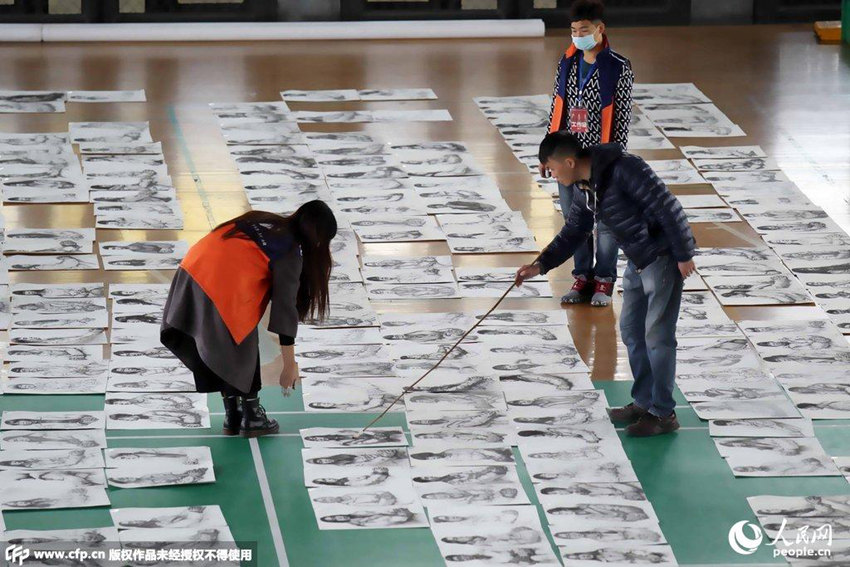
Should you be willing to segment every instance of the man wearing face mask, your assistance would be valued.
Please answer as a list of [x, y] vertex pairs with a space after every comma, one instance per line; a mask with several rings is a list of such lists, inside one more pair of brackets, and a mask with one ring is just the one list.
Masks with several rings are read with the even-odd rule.
[[681, 204], [665, 185], [641, 158], [624, 152], [619, 144], [605, 144], [584, 148], [576, 135], [562, 131], [548, 134], [540, 145], [539, 158], [558, 182], [575, 188], [565, 226], [541, 254], [536, 263], [519, 268], [515, 280], [517, 285], [534, 276], [546, 273], [569, 259], [583, 244], [599, 223], [606, 222], [629, 261], [623, 280], [624, 297], [620, 321], [620, 330], [635, 381], [631, 391], [633, 403], [610, 411], [613, 420], [630, 424], [626, 432], [633, 436], [649, 436], [672, 432], [678, 428], [673, 397], [676, 363], [676, 330], [684, 279], [694, 272], [695, 240]]
[[[572, 43], [560, 59], [555, 80], [553, 100], [548, 131], [553, 132], [565, 130], [574, 134], [584, 148], [603, 143], [618, 143], [624, 150], [627, 144], [631, 114], [633, 75], [629, 61], [610, 49], [602, 20], [604, 7], [600, 0], [576, 0], [571, 7], [571, 23]], [[575, 251], [573, 275], [576, 279], [570, 291], [561, 298], [562, 303], [574, 304], [590, 301], [593, 306], [610, 306], [615, 281], [617, 277], [617, 245], [607, 225], [600, 223], [594, 238], [590, 237]], [[573, 187], [559, 183], [559, 198], [565, 220], [574, 194]], [[541, 176], [548, 177], [550, 173], [542, 162], [539, 167]]]

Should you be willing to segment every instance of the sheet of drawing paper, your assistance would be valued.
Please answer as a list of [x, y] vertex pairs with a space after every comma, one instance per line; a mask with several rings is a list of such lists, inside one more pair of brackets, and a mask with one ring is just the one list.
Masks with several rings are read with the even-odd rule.
[[390, 447], [386, 448], [304, 448], [301, 452], [304, 465], [319, 468], [323, 467], [350, 466], [378, 466], [392, 468], [410, 469], [410, 464], [407, 447]]
[[698, 270], [701, 276], [748, 276], [787, 275], [788, 271], [774, 251], [768, 248], [698, 248], [694, 260]]
[[723, 305], [755, 305], [778, 304], [799, 304], [812, 303], [813, 299], [802, 284], [794, 276], [778, 275], [770, 276], [706, 276], [706, 281]]
[[323, 465], [317, 466], [305, 464], [304, 469], [304, 475], [305, 485], [309, 487], [325, 487], [332, 488], [355, 487], [367, 487], [376, 488], [397, 486], [401, 485], [409, 487], [411, 482], [410, 469], [398, 467], [353, 465]]
[[652, 104], [684, 104], [711, 103], [710, 99], [692, 83], [635, 83], [632, 90], [633, 101], [640, 106]]
[[409, 100], [432, 100], [437, 99], [437, 96], [431, 88], [397, 88], [395, 89], [362, 89], [358, 91], [360, 100], [367, 101], [386, 101]]
[[10, 345], [7, 349], [6, 356], [6, 360], [11, 361], [32, 360], [49, 359], [47, 360], [57, 359], [63, 361], [94, 361], [103, 360], [103, 349], [101, 345], [50, 346]]
[[409, 476], [380, 484], [360, 486], [322, 486], [310, 487], [308, 491], [316, 516], [325, 516], [329, 510], [338, 509], [343, 506], [355, 511], [360, 508], [366, 508], [374, 506], [411, 507], [409, 506], [421, 507], [419, 498], [412, 486]]
[[698, 184], [705, 183], [705, 181], [696, 169], [686, 160], [682, 159], [680, 160], [650, 160], [646, 162], [659, 177], [663, 181], [668, 184]]
[[762, 400], [732, 400], [697, 402], [691, 404], [698, 417], [705, 420], [728, 419], [784, 418], [799, 418], [801, 413], [785, 396]]
[[204, 506], [143, 508], [116, 508], [110, 509], [110, 514], [115, 525], [118, 529], [134, 529], [143, 526], [147, 529], [167, 528], [171, 529], [188, 528], [200, 529], [220, 527], [226, 527], [227, 523], [219, 505], [206, 505]]
[[[380, 411], [388, 407], [401, 393], [405, 384], [403, 380], [392, 378], [334, 378], [330, 380], [305, 376], [303, 380], [303, 396], [305, 411], [358, 412]], [[404, 403], [398, 403], [392, 408], [396, 411], [404, 411]], [[340, 384], [325, 385], [333, 381]]]
[[675, 149], [675, 146], [657, 129], [653, 127], [651, 130], [641, 129], [630, 129], [629, 137], [627, 147], [628, 151], [643, 150], [652, 150]]
[[110, 102], [146, 102], [145, 92], [142, 88], [141, 90], [99, 90], [77, 91], [68, 91], [67, 102], [95, 103]]
[[781, 477], [814, 476], [843, 476], [828, 455], [801, 457], [792, 457], [777, 455], [754, 454], [741, 456], [732, 456], [725, 458], [735, 476], [744, 477]]
[[[70, 299], [46, 297], [40, 297], [36, 295], [25, 295], [13, 294], [11, 304], [11, 310], [16, 317], [25, 318], [31, 315], [41, 315], [64, 316], [73, 315], [100, 314], [105, 317], [107, 310], [106, 300], [102, 297], [91, 297], [76, 299]], [[54, 289], [53, 291], [61, 293], [61, 290]]]
[[71, 449], [31, 450], [14, 448], [0, 451], [0, 469], [7, 470], [64, 470], [95, 469], [104, 467], [104, 460], [102, 451], [98, 449]]
[[706, 171], [719, 171], [723, 172], [742, 171], [767, 171], [771, 170], [775, 171], [780, 169], [778, 163], [771, 158], [763, 157], [748, 157], [750, 158], [738, 159], [715, 158], [699, 159], [694, 159], [693, 163], [701, 172]]
[[670, 546], [666, 545], [644, 545], [640, 543], [623, 543], [603, 545], [595, 543], [566, 545], [560, 548], [565, 567], [589, 567], [622, 564], [621, 560], [626, 560], [630, 564], [659, 565], [663, 567], [674, 567], [679, 565]]
[[192, 466], [211, 467], [213, 462], [210, 447], [202, 446], [188, 447], [148, 448], [114, 448], [105, 450], [105, 467], [110, 468], [125, 468], [132, 469], [136, 464], [167, 466]]
[[709, 432], [712, 437], [814, 437], [814, 432], [811, 421], [804, 419], [760, 419], [744, 420], [738, 419], [736, 420], [714, 420], [709, 422]]
[[513, 454], [509, 448], [475, 448], [454, 444], [446, 444], [442, 446], [433, 445], [423, 449], [416, 448], [411, 449], [410, 456], [411, 462], [414, 468], [438, 465], [449, 467], [458, 466], [483, 465], [516, 465]]
[[82, 228], [76, 229], [28, 229], [7, 229], [5, 235], [4, 252], [9, 253], [20, 252], [31, 253], [36, 252], [41, 253], [52, 252], [57, 253], [90, 254], [93, 250], [93, 242], [95, 238], [95, 229]]
[[760, 518], [766, 516], [785, 516], [791, 518], [817, 517], [822, 518], [840, 518], [846, 516], [845, 508], [850, 504], [850, 497], [838, 494], [825, 496], [783, 496], [765, 495], [748, 497], [747, 500], [754, 513]]
[[162, 147], [161, 142], [136, 142], [124, 144], [102, 143], [79, 143], [80, 154], [85, 155], [162, 155]]
[[750, 146], [718, 146], [714, 147], [698, 146], [681, 146], [680, 149], [685, 156], [690, 159], [737, 159], [764, 158], [768, 156], [761, 147], [756, 145]]
[[52, 377], [48, 378], [38, 377], [13, 377], [2, 383], [2, 391], [6, 394], [98, 394], [103, 394], [106, 390], [106, 376], [88, 378], [74, 377]]
[[[511, 284], [499, 281], [485, 281], [483, 282], [463, 282], [459, 283], [460, 293], [463, 297], [473, 297], [500, 298]], [[548, 282], [527, 282], [518, 288], [515, 287], [509, 294], [510, 297], [522, 297], [526, 298], [547, 297], [552, 297], [552, 290], [550, 284]]]
[[446, 240], [443, 231], [432, 217], [421, 216], [419, 217], [412, 217], [402, 220], [387, 218], [374, 218], [352, 221], [352, 227], [362, 242], [399, 242], [429, 240]]
[[157, 429], [202, 429], [210, 427], [210, 418], [208, 409], [151, 409], [138, 406], [130, 406], [118, 408], [107, 408], [107, 428], [111, 430]]
[[686, 216], [689, 223], [717, 223], [742, 222], [742, 220], [734, 210], [730, 208], [723, 207], [719, 208], [711, 208], [685, 209]]
[[78, 329], [87, 328], [102, 329], [108, 327], [107, 312], [73, 312], [57, 314], [45, 314], [29, 312], [13, 313], [13, 324], [17, 327], [26, 327], [40, 329]]
[[106, 474], [109, 485], [122, 488], [138, 488], [160, 486], [171, 486], [191, 484], [211, 483], [215, 481], [212, 463], [192, 465], [153, 463], [143, 462], [145, 463], [137, 463], [124, 467], [110, 468], [106, 469]]
[[367, 282], [366, 288], [370, 300], [404, 300], [427, 299], [445, 299], [458, 298], [462, 296], [456, 283], [432, 283], [410, 284], [376, 283]]
[[[119, 539], [124, 547], [144, 547], [148, 548], [152, 547], [184, 549], [188, 546], [182, 544], [201, 544], [209, 546], [218, 543], [230, 543], [235, 542], [228, 526], [219, 526], [205, 529], [191, 528], [144, 528], [119, 530]], [[152, 543], [154, 546], [142, 546], [141, 543]], [[227, 567], [231, 567], [230, 563], [226, 563]]]
[[423, 509], [419, 506], [381, 507], [360, 507], [340, 506], [323, 509], [323, 515], [317, 515], [318, 526], [320, 530], [331, 530], [409, 528], [420, 528], [428, 526], [428, 521]]
[[[628, 460], [601, 460], [599, 461], [582, 461], [565, 463], [554, 461], [535, 463], [535, 471], [529, 471], [532, 482], [554, 482], [558, 483], [579, 481], [586, 482], [638, 482], [638, 479]], [[549, 514], [550, 523], [554, 520]]]
[[282, 98], [288, 102], [332, 102], [353, 101], [360, 100], [360, 95], [356, 90], [350, 89], [342, 89], [340, 90], [287, 90], [280, 93]]
[[148, 122], [70, 122], [69, 127], [71, 141], [75, 143], [85, 142], [90, 143], [113, 143], [122, 144], [130, 142], [137, 142], [152, 143]]
[[105, 424], [105, 417], [103, 412], [92, 411], [68, 412], [41, 412], [19, 411], [4, 411], [2, 415], [2, 423], [0, 423], [0, 430], [64, 430], [87, 429], [103, 429]]
[[299, 430], [306, 448], [337, 447], [381, 447], [404, 446], [408, 445], [407, 439], [400, 427], [383, 427], [371, 428], [361, 434], [361, 429], [345, 429], [316, 427]]
[[59, 487], [48, 489], [33, 489], [22, 491], [18, 490], [7, 492], [0, 492], [0, 506], [4, 510], [79, 508], [109, 506], [110, 502], [107, 492], [104, 488], [97, 486], [81, 486], [65, 488]]
[[0, 431], [0, 450], [73, 450], [106, 448], [106, 442], [105, 432], [101, 430], [76, 430], [72, 431]]
[[100, 268], [97, 256], [93, 254], [63, 255], [29, 255], [20, 254], [8, 256], [9, 269], [13, 271], [80, 270], [96, 270]]
[[[420, 468], [413, 469], [413, 480], [414, 486], [426, 508], [432, 503], [461, 502], [494, 506], [509, 504], [525, 504], [529, 502], [512, 466], [492, 466], [480, 467], [438, 467], [429, 472]], [[470, 480], [481, 475], [485, 480]], [[465, 483], [466, 478], [471, 479]]]

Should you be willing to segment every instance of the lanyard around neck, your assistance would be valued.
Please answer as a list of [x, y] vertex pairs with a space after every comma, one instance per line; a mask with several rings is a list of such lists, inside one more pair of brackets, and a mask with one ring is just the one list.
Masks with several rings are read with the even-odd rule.
[[593, 63], [590, 68], [587, 72], [587, 74], [582, 77], [582, 67], [587, 64], [582, 54], [581, 58], [579, 59], [578, 76], [579, 81], [578, 98], [580, 103], [583, 97], [583, 92], [586, 86], [593, 74], [596, 67], [596, 62]]

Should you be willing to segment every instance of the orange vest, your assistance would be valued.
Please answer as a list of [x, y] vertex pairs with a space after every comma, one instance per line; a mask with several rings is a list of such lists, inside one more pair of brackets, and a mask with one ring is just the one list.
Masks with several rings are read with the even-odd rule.
[[253, 240], [238, 237], [223, 239], [223, 234], [232, 228], [231, 224], [212, 232], [191, 247], [180, 265], [193, 279], [213, 303], [235, 342], [239, 344], [258, 326], [270, 299], [271, 275], [268, 257]]

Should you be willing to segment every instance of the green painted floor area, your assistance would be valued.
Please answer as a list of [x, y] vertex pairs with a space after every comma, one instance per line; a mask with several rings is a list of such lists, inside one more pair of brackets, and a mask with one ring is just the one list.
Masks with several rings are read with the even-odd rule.
[[[374, 414], [325, 414], [303, 413], [300, 394], [284, 399], [274, 387], [260, 393], [265, 407], [281, 424], [281, 434], [256, 440], [254, 454], [250, 441], [218, 435], [222, 418], [219, 401], [211, 394], [212, 427], [208, 430], [109, 431], [109, 447], [155, 447], [208, 445], [213, 453], [217, 480], [215, 484], [180, 487], [109, 490], [113, 507], [175, 506], [220, 504], [238, 542], [256, 542], [260, 567], [279, 565], [268, 511], [276, 515], [289, 565], [300, 567], [343, 565], [352, 567], [435, 566], [443, 564], [429, 529], [319, 531], [304, 486], [298, 429], [315, 426], [362, 427], [373, 418]], [[677, 413], [683, 428], [674, 435], [650, 439], [630, 439], [620, 431], [622, 443], [661, 521], [661, 525], [680, 563], [687, 565], [783, 564], [764, 546], [750, 557], [736, 554], [727, 543], [728, 529], [739, 520], [756, 521], [746, 502], [747, 495], [850, 494], [850, 485], [844, 478], [735, 478], [714, 447], [705, 422], [701, 422], [677, 391]], [[4, 516], [8, 528], [55, 529], [112, 525], [106, 508], [71, 510], [6, 512]], [[102, 409], [103, 396], [0, 396], [0, 409], [39, 410]], [[816, 434], [831, 455], [850, 455], [850, 424], [839, 422], [816, 422]], [[613, 406], [629, 401], [630, 382], [598, 382]], [[518, 457], [521, 479], [533, 503], [537, 501], [522, 462]], [[264, 499], [256, 462], [262, 463], [270, 494], [269, 502]], [[381, 425], [405, 425], [403, 413], [393, 413]]]

